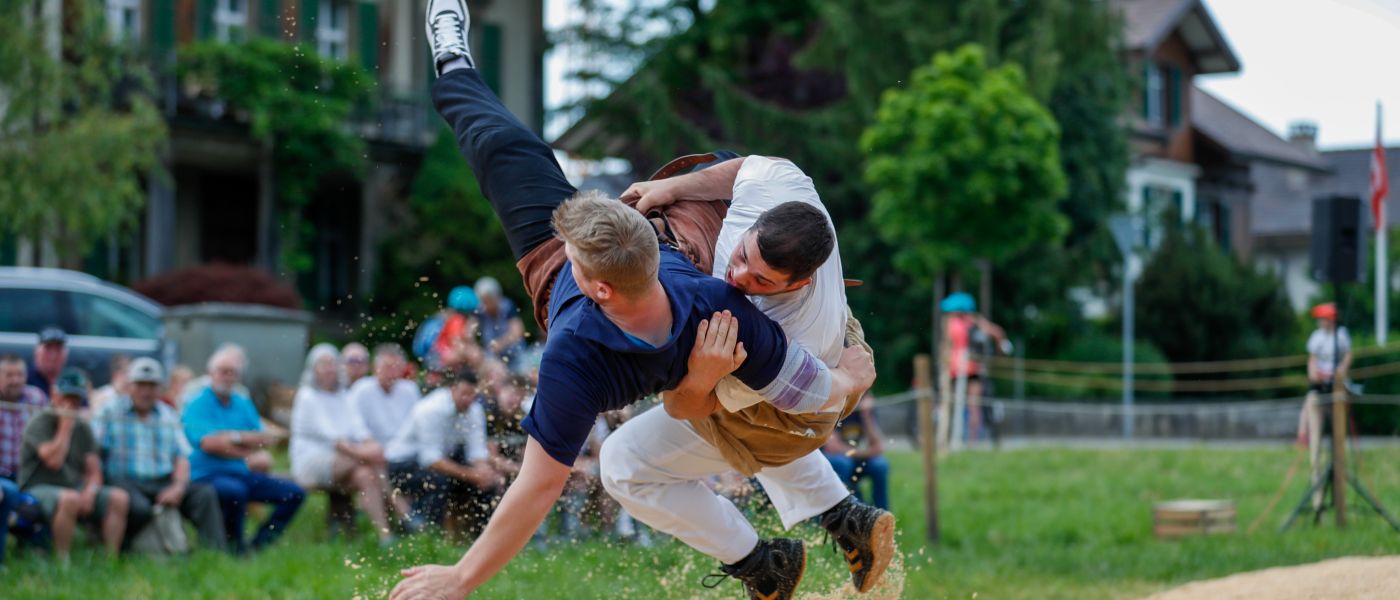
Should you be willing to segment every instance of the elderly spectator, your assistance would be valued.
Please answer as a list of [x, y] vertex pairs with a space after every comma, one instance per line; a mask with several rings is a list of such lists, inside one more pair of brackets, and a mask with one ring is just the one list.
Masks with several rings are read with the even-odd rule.
[[58, 327], [47, 327], [39, 332], [39, 340], [34, 351], [34, 362], [27, 376], [27, 384], [38, 388], [46, 397], [50, 397], [53, 392], [54, 382], [66, 365], [68, 357], [68, 353], [66, 333]]
[[89, 408], [94, 414], [100, 411], [103, 406], [119, 396], [129, 393], [127, 385], [127, 373], [132, 360], [130, 356], [122, 353], [116, 353], [109, 359], [109, 383], [93, 391], [89, 403]]
[[330, 344], [318, 344], [309, 351], [300, 387], [297, 392], [291, 418], [290, 458], [294, 477], [304, 487], [357, 493], [362, 508], [368, 515], [383, 545], [393, 541], [385, 500], [386, 494], [383, 477], [386, 466], [383, 449], [374, 439], [357, 411], [349, 410], [345, 393], [341, 386], [337, 367], [338, 353]]
[[[275, 541], [285, 530], [304, 500], [304, 491], [292, 482], [268, 476], [251, 467], [250, 463], [268, 461], [267, 453], [262, 450], [275, 444], [276, 438], [263, 432], [261, 420], [251, 400], [235, 391], [246, 364], [246, 356], [239, 346], [226, 344], [214, 352], [207, 364], [211, 384], [185, 406], [182, 418], [185, 434], [194, 448], [190, 459], [193, 481], [210, 484], [218, 493], [228, 544], [233, 552], [241, 554], [249, 548], [256, 551]], [[274, 504], [274, 511], [259, 528], [250, 544], [244, 544], [244, 523], [249, 501]]]
[[402, 349], [394, 344], [384, 344], [375, 348], [374, 359], [374, 377], [358, 380], [349, 390], [349, 397], [354, 410], [360, 415], [375, 441], [385, 447], [394, 437], [422, 396], [413, 382], [404, 379], [406, 360]]
[[861, 501], [866, 501], [858, 482], [868, 479], [871, 483], [872, 503], [882, 509], [888, 509], [888, 461], [883, 457], [884, 439], [876, 418], [873, 396], [867, 392], [860, 402], [857, 411], [838, 423], [822, 450], [838, 475]]
[[179, 418], [174, 409], [157, 402], [164, 373], [161, 365], [152, 358], [142, 357], [130, 362], [125, 379], [129, 382], [129, 392], [117, 397], [95, 411], [94, 428], [104, 461], [104, 475], [111, 484], [126, 491], [130, 498], [129, 531], [138, 532], [153, 518], [157, 506], [176, 509], [194, 525], [203, 544], [210, 549], [225, 551], [226, 543], [221, 512], [215, 490], [206, 484], [191, 483], [189, 457], [191, 449], [181, 429]]
[[459, 516], [466, 515], [475, 525], [484, 524], [493, 492], [504, 482], [491, 466], [486, 441], [486, 419], [482, 396], [479, 392], [475, 374], [466, 368], [455, 372], [449, 386], [434, 391], [415, 407], [404, 426], [388, 446], [389, 471], [391, 482], [401, 491], [415, 497], [415, 513], [431, 522], [440, 523], [448, 510]]
[[367, 376], [370, 371], [370, 354], [368, 349], [360, 343], [352, 342], [345, 345], [341, 352], [342, 369], [344, 377], [343, 385], [348, 388]]
[[159, 400], [164, 404], [175, 410], [178, 415], [183, 406], [180, 402], [186, 389], [195, 377], [193, 370], [183, 365], [176, 365], [171, 371], [163, 393]]
[[129, 496], [125, 490], [104, 484], [97, 444], [90, 426], [77, 416], [87, 398], [89, 385], [86, 376], [78, 369], [68, 368], [56, 379], [54, 404], [58, 412], [46, 412], [34, 417], [25, 428], [21, 459], [20, 486], [37, 499], [51, 527], [55, 551], [61, 559], [67, 560], [77, 522], [81, 520], [99, 525], [103, 542], [109, 553], [116, 555], [120, 550], [127, 522]]
[[474, 288], [479, 304], [475, 312], [478, 320], [482, 346], [488, 355], [512, 363], [524, 346], [524, 326], [517, 308], [511, 300], [503, 296], [500, 283], [492, 277], [482, 277], [475, 284]]
[[48, 406], [48, 398], [38, 389], [25, 383], [27, 370], [25, 362], [20, 356], [13, 354], [0, 355], [0, 402], [18, 405], [12, 408], [0, 408], [0, 566], [4, 563], [5, 537], [10, 516], [26, 495], [20, 491], [18, 483], [20, 458], [24, 430], [32, 411]]

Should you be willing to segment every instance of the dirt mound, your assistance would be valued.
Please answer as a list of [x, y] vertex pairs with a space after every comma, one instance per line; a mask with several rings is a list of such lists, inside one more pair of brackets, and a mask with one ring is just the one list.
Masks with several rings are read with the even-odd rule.
[[1151, 596], [1146, 600], [1193, 600], [1197, 599], [1226, 600], [1267, 599], [1272, 600], [1353, 599], [1392, 599], [1400, 597], [1400, 556], [1384, 557], [1349, 557], [1290, 567], [1282, 567], [1238, 574], [1218, 579], [1193, 582], [1174, 589]]

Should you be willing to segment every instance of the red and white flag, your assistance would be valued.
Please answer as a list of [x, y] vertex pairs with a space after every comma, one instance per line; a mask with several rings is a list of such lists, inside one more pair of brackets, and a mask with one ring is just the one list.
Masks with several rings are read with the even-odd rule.
[[1375, 301], [1376, 337], [1378, 345], [1382, 346], [1386, 345], [1389, 330], [1388, 295], [1391, 279], [1388, 263], [1388, 241], [1386, 199], [1389, 188], [1381, 125], [1382, 118], [1381, 105], [1377, 102], [1377, 115], [1376, 144], [1371, 156], [1370, 173], [1370, 196], [1371, 208], [1376, 229], [1375, 292]]
[[1377, 231], [1383, 231], [1386, 224], [1384, 218], [1385, 199], [1389, 191], [1389, 187], [1384, 148], [1382, 139], [1381, 116], [1381, 108], [1378, 102], [1377, 107], [1377, 118], [1376, 141], [1371, 157], [1370, 170], [1370, 199], [1373, 218]]

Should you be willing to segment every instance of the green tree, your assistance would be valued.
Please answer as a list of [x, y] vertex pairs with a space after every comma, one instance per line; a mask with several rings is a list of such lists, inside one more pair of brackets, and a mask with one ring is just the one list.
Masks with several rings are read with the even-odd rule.
[[1158, 348], [1170, 361], [1210, 361], [1298, 353], [1294, 345], [1297, 322], [1287, 300], [1283, 287], [1277, 277], [1240, 262], [1218, 247], [1203, 231], [1169, 226], [1163, 242], [1148, 261], [1136, 285], [1135, 315], [1139, 334]]
[[[48, 237], [66, 266], [76, 266], [95, 241], [132, 223], [144, 204], [143, 177], [159, 176], [159, 152], [166, 135], [164, 121], [150, 99], [151, 77], [134, 49], [111, 41], [102, 16], [102, 3], [90, 0], [66, 4], [63, 36], [56, 36], [60, 24], [45, 20], [34, 2], [0, 2], [0, 91], [0, 189], [0, 231], [30, 238]], [[49, 39], [62, 40], [58, 47], [50, 47]]]
[[893, 257], [898, 268], [926, 282], [946, 268], [969, 265], [974, 259], [985, 258], [997, 264], [1036, 243], [1056, 243], [1068, 226], [1055, 204], [1065, 194], [1065, 182], [1058, 151], [1059, 130], [1052, 116], [1027, 92], [1021, 69], [1013, 64], [988, 69], [982, 49], [969, 44], [952, 53], [937, 54], [931, 64], [915, 70], [908, 86], [885, 92], [875, 119], [862, 138], [861, 147], [868, 157], [865, 179], [875, 191], [871, 216], [886, 240], [897, 249]]
[[313, 234], [299, 217], [323, 178], [334, 173], [360, 174], [366, 161], [367, 144], [346, 126], [355, 108], [368, 102], [375, 80], [360, 67], [320, 57], [309, 49], [264, 39], [254, 39], [242, 44], [207, 42], [195, 44], [182, 51], [178, 66], [183, 86], [199, 95], [226, 102], [236, 111], [246, 114], [252, 136], [270, 149], [275, 170], [277, 200], [283, 223], [280, 245], [283, 265], [294, 273], [309, 270], [313, 260], [303, 245]]
[[[994, 277], [1017, 285], [994, 285], [994, 316], [1016, 337], [1027, 335], [1031, 355], [1053, 355], [1086, 325], [1065, 292], [1069, 287], [1095, 284], [1111, 276], [1118, 257], [1102, 222], [1119, 207], [1128, 154], [1125, 132], [1118, 122], [1130, 90], [1127, 72], [1118, 57], [1119, 20], [1106, 3], [1095, 0], [771, 0], [754, 1], [718, 0], [710, 11], [694, 0], [651, 0], [622, 3], [592, 1], [594, 17], [558, 41], [584, 43], [596, 53], [590, 65], [638, 65], [637, 71], [584, 70], [582, 79], [609, 83], [616, 93], [581, 104], [605, 131], [617, 132], [631, 142], [620, 153], [642, 174], [677, 155], [718, 148], [791, 158], [813, 178], [836, 223], [847, 275], [867, 282], [848, 296], [876, 349], [883, 389], [899, 388], [909, 383], [911, 354], [928, 349], [930, 288], [914, 285], [888, 264], [896, 249], [880, 238], [869, 219], [872, 191], [859, 174], [865, 159], [858, 144], [886, 89], [903, 86], [912, 70], [928, 63], [933, 55], [971, 42], [983, 46], [990, 65], [1017, 64], [1024, 69], [1030, 94], [1047, 107], [1064, 130], [1058, 145], [1069, 189], [1058, 205], [1069, 221], [1069, 234], [1058, 246], [1035, 245], [1008, 259]], [[589, 152], [618, 152], [606, 137]], [[909, 315], [895, 320], [871, 315]]]

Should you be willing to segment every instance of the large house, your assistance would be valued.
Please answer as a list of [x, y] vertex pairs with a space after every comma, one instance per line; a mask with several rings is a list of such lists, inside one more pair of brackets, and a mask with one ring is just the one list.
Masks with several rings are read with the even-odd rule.
[[[1201, 0], [1114, 0], [1124, 20], [1124, 38], [1129, 60], [1143, 66], [1142, 92], [1133, 115], [1134, 163], [1128, 174], [1127, 207], [1144, 215], [1151, 239], [1151, 226], [1166, 200], [1176, 204], [1183, 217], [1204, 224], [1222, 246], [1241, 258], [1279, 274], [1294, 310], [1302, 310], [1320, 291], [1310, 275], [1311, 208], [1313, 199], [1332, 193], [1367, 198], [1370, 149], [1319, 151], [1315, 144], [1317, 126], [1306, 122], [1295, 123], [1286, 140], [1262, 126], [1239, 109], [1193, 85], [1193, 76], [1237, 71], [1241, 67]], [[1386, 201], [1393, 215], [1400, 200], [1400, 190], [1392, 190]], [[1400, 151], [1387, 154], [1390, 172], [1400, 168]], [[1371, 224], [1370, 211], [1364, 211], [1363, 222]]]
[[[103, 0], [111, 35], [141, 48], [150, 59], [162, 89], [159, 100], [169, 126], [168, 177], [150, 177], [148, 201], [138, 230], [100, 246], [85, 263], [87, 270], [110, 279], [130, 281], [208, 262], [252, 264], [280, 273], [275, 167], [268, 151], [250, 137], [247, 124], [225, 115], [218, 103], [188, 96], [174, 84], [173, 69], [187, 45], [208, 39], [229, 44], [256, 37], [307, 45], [324, 57], [350, 62], [372, 72], [378, 84], [374, 113], [359, 115], [345, 126], [368, 141], [370, 163], [362, 179], [324, 182], [303, 215], [315, 233], [308, 247], [314, 261], [313, 270], [299, 278], [298, 287], [308, 303], [317, 304], [370, 290], [378, 245], [391, 232], [395, 208], [402, 205], [424, 151], [443, 127], [427, 97], [433, 77], [422, 23], [426, 0]], [[469, 0], [473, 17], [470, 38], [479, 68], [510, 109], [538, 132], [543, 120], [543, 55], [545, 48], [542, 0]], [[41, 240], [10, 240], [0, 244], [0, 264], [56, 266], [57, 259]], [[42, 0], [46, 14], [62, 14], [62, 0]]]

